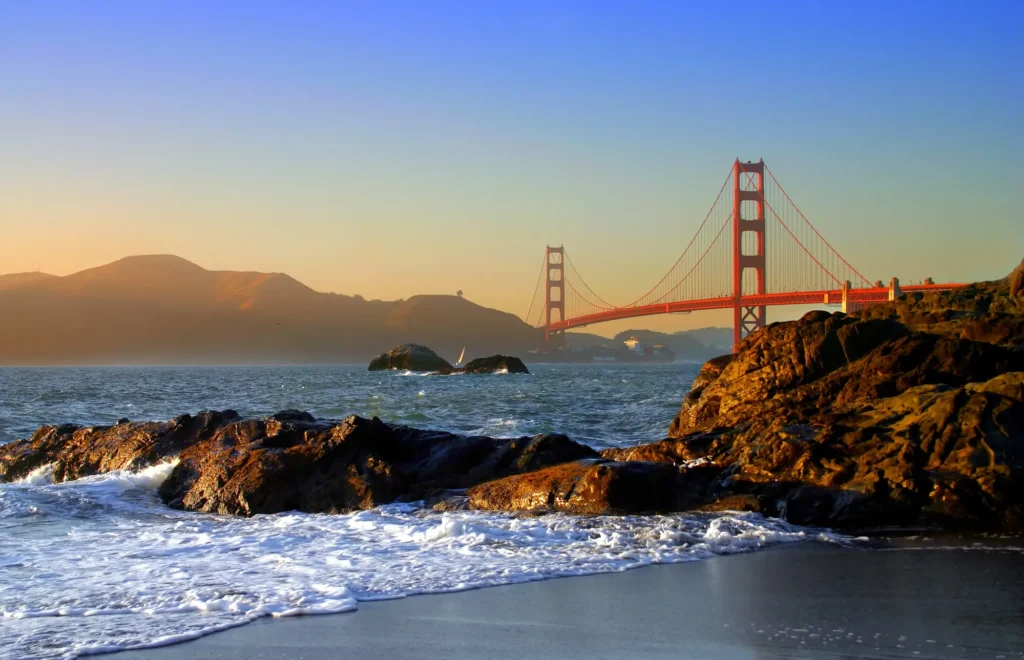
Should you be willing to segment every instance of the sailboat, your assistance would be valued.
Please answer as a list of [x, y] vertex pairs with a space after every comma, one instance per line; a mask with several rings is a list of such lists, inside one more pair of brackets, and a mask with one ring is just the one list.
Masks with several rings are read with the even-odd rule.
[[459, 357], [454, 366], [456, 367], [460, 367], [464, 358], [465, 354], [466, 347], [464, 345], [463, 347]]

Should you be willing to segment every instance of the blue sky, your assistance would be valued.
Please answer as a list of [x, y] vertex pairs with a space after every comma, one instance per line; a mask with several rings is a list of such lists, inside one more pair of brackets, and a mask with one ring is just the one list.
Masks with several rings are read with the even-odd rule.
[[[0, 137], [0, 237], [0, 272], [37, 269], [62, 274], [136, 253], [173, 252], [210, 268], [286, 271], [320, 289], [388, 298], [461, 289], [476, 302], [524, 313], [545, 244], [565, 244], [590, 284], [609, 300], [626, 303], [655, 282], [677, 257], [703, 217], [733, 159], [764, 159], [807, 215], [845, 257], [871, 278], [966, 280], [1001, 276], [1024, 255], [1024, 224], [1018, 210], [1024, 98], [1024, 4], [1017, 2], [776, 3], [588, 2], [36, 3], [0, 5]], [[651, 319], [657, 327], [703, 325], [716, 317]]]

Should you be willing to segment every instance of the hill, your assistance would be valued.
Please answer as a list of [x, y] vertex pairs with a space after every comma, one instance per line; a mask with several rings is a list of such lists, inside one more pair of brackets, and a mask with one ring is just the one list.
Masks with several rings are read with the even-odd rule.
[[456, 296], [424, 295], [398, 301], [368, 301], [361, 298], [315, 291], [284, 273], [210, 271], [174, 255], [134, 256], [62, 277], [33, 272], [0, 276], [0, 364], [132, 364], [330, 362], [365, 361], [377, 353], [402, 343], [426, 344], [453, 361], [464, 344], [469, 358], [501, 352], [522, 354], [540, 342], [540, 332], [508, 313], [486, 308]]
[[631, 337], [635, 337], [645, 346], [661, 345], [676, 351], [676, 360], [704, 360], [732, 351], [732, 328], [702, 328], [668, 333], [649, 330], [631, 329], [618, 333], [611, 339], [595, 334], [575, 331], [566, 333], [567, 346], [574, 349], [583, 349], [594, 346], [618, 346]]

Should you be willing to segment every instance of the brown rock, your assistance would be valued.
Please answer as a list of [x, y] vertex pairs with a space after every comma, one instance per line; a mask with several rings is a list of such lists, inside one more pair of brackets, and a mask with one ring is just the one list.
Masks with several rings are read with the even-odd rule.
[[415, 344], [404, 344], [384, 353], [379, 354], [372, 359], [368, 367], [368, 371], [393, 370], [430, 371], [449, 370], [453, 367], [446, 361], [427, 347]]
[[721, 479], [711, 482], [702, 507], [719, 507], [728, 501], [799, 523], [851, 528], [893, 525], [913, 525], [1024, 530], [1024, 330], [1024, 305], [1011, 297], [1011, 282], [1003, 280], [940, 294], [915, 294], [850, 315], [813, 312], [794, 322], [773, 324], [745, 338], [734, 357], [705, 366], [670, 427], [668, 439], [651, 445], [601, 452], [605, 458], [683, 462], [701, 458], [721, 470]]
[[19, 479], [41, 465], [54, 464], [54, 480], [62, 481], [122, 468], [136, 469], [176, 457], [180, 460], [160, 490], [161, 497], [172, 507], [198, 511], [249, 515], [290, 510], [329, 512], [366, 508], [401, 499], [421, 499], [449, 489], [463, 489], [481, 482], [585, 458], [596, 458], [598, 453], [559, 434], [508, 439], [468, 436], [391, 426], [376, 419], [350, 417], [339, 423], [316, 420], [306, 412], [284, 411], [264, 419], [241, 419], [232, 411], [182, 416], [169, 422], [122, 423], [112, 427], [41, 427], [31, 440], [0, 446], [0, 481]]
[[120, 469], [137, 469], [167, 460], [176, 456], [186, 447], [204, 438], [210, 437], [226, 425], [238, 419], [234, 410], [220, 411], [203, 411], [194, 416], [185, 414], [167, 422], [153, 422], [131, 423], [121, 419], [116, 426], [81, 427], [70, 424], [40, 427], [29, 440], [21, 440], [0, 446], [0, 481], [12, 481], [22, 478], [37, 468], [50, 464], [54, 465], [53, 476], [55, 481], [59, 482]]
[[447, 375], [459, 373], [466, 374], [517, 373], [528, 374], [529, 372], [522, 360], [516, 357], [501, 355], [496, 355], [488, 357], [474, 359], [461, 368], [452, 367], [440, 369], [435, 373], [439, 375]]
[[173, 507], [199, 511], [248, 515], [293, 510], [312, 512], [336, 512], [369, 508], [400, 499], [423, 499], [446, 489], [466, 488], [483, 481], [596, 455], [594, 451], [557, 434], [511, 439], [497, 439], [395, 427], [378, 420], [352, 416], [337, 424], [316, 421], [306, 413], [287, 411], [263, 420], [244, 420], [228, 426], [212, 438], [187, 449], [160, 492], [163, 499]]
[[720, 371], [720, 376], [691, 391], [669, 429], [670, 438], [722, 427], [735, 427], [766, 417], [783, 417], [787, 423], [804, 423], [817, 413], [843, 404], [893, 396], [915, 385], [942, 383], [956, 386], [987, 380], [1007, 371], [1024, 370], [1024, 354], [998, 345], [911, 331], [894, 319], [863, 319], [838, 313], [824, 317], [806, 317], [796, 322], [774, 324], [745, 339], [738, 354]]
[[1008, 277], [1009, 289], [1010, 295], [1014, 297], [1024, 297], [1024, 258], [1021, 262]]
[[681, 469], [673, 465], [650, 462], [613, 462], [592, 459], [569, 463], [481, 484], [468, 490], [470, 508], [486, 510], [532, 510], [555, 511], [592, 515], [664, 512], [686, 510], [699, 504], [709, 476], [707, 471]]

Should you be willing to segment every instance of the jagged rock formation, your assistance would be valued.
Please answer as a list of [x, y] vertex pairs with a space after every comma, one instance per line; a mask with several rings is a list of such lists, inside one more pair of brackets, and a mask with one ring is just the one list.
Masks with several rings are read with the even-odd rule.
[[1024, 297], [1024, 258], [1017, 267], [1010, 275], [1008, 279], [1009, 289], [1010, 295], [1014, 297]]
[[415, 371], [440, 371], [453, 369], [452, 365], [425, 346], [413, 344], [403, 344], [386, 353], [382, 353], [374, 357], [367, 370], [371, 371], [390, 370], [396, 369]]
[[[557, 467], [472, 488], [470, 504], [478, 508], [543, 508], [593, 513], [618, 511], [740, 508], [788, 518], [791, 522], [849, 528], [922, 525], [960, 528], [1024, 530], [1024, 303], [1015, 284], [1022, 276], [1020, 267], [1007, 280], [973, 285], [949, 293], [917, 294], [850, 315], [811, 312], [798, 321], [773, 324], [742, 341], [737, 354], [710, 360], [699, 374], [669, 430], [669, 438], [658, 443], [600, 452], [605, 463]], [[652, 496], [623, 497], [625, 479], [611, 477], [622, 465], [647, 466], [660, 463], [680, 466], [669, 487], [627, 486]], [[606, 471], [603, 481], [593, 477], [597, 469]]]
[[489, 482], [470, 488], [468, 492], [470, 508], [486, 510], [513, 510], [558, 511], [589, 515], [668, 511], [683, 511], [699, 507], [709, 480], [718, 471], [697, 467], [688, 469], [663, 462], [611, 461], [600, 459], [587, 459]]
[[54, 426], [41, 426], [30, 439], [0, 445], [0, 481], [14, 481], [45, 465], [53, 465], [53, 478], [57, 483], [120, 469], [135, 470], [172, 459], [200, 438], [212, 436], [226, 425], [240, 418], [234, 410], [216, 412], [203, 411], [194, 416], [186, 414], [165, 422], [144, 422], [130, 423], [126, 419], [113, 426], [85, 427], [69, 424]]
[[240, 419], [232, 410], [179, 417], [169, 422], [124, 423], [107, 427], [42, 427], [31, 439], [0, 446], [0, 480], [9, 481], [23, 477], [41, 465], [54, 464], [54, 480], [65, 481], [120, 468], [140, 468], [176, 457], [180, 460], [160, 489], [161, 498], [172, 507], [196, 511], [247, 515], [295, 510], [310, 512], [338, 512], [371, 507], [401, 499], [422, 499], [450, 489], [463, 489], [487, 480], [537, 470], [562, 462], [598, 457], [596, 452], [561, 435], [541, 435], [510, 440], [412, 429], [354, 416], [337, 423], [316, 420], [306, 412], [284, 411], [263, 419]]

